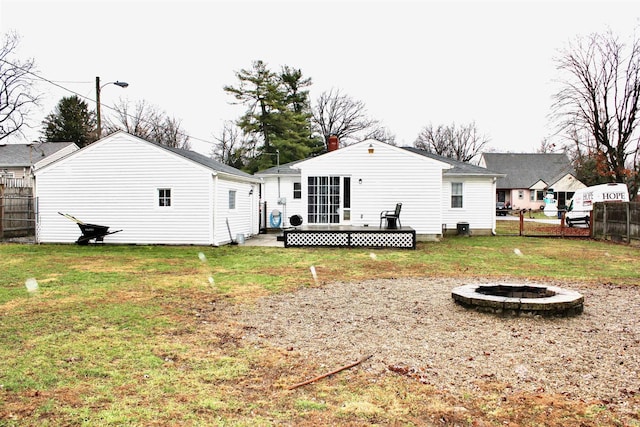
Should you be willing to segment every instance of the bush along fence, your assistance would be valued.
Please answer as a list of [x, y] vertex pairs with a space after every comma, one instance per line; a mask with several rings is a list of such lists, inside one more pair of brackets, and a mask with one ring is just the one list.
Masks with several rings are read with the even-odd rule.
[[616, 241], [630, 243], [640, 243], [640, 203], [636, 202], [603, 202], [601, 203], [595, 203], [592, 212], [592, 237], [596, 239]]
[[31, 236], [35, 234], [36, 204], [32, 192], [32, 188], [22, 187], [6, 187], [0, 184], [0, 239]]

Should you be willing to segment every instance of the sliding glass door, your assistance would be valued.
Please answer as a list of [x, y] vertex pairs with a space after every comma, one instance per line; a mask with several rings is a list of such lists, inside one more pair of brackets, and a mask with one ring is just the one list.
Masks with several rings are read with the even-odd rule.
[[310, 224], [340, 224], [340, 181], [340, 177], [334, 176], [322, 176], [320, 177], [308, 177], [308, 215], [307, 222]]

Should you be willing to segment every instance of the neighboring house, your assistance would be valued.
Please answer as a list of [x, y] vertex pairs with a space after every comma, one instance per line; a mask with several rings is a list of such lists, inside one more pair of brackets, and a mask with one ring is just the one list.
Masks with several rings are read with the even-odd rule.
[[506, 175], [497, 181], [495, 201], [504, 202], [513, 209], [533, 209], [537, 210], [544, 206], [544, 197], [548, 190], [552, 188], [558, 207], [567, 205], [576, 190], [586, 186], [575, 177], [575, 172], [567, 155], [563, 153], [483, 153], [479, 165]]
[[81, 232], [78, 225], [58, 213], [71, 215], [84, 222], [111, 227], [109, 231], [124, 230], [105, 237], [105, 242], [124, 244], [169, 244], [222, 245], [236, 239], [239, 234], [245, 237], [258, 233], [258, 191], [260, 179], [195, 152], [171, 148], [147, 141], [123, 132], [116, 132], [57, 161], [36, 170], [36, 195], [39, 201], [39, 210], [36, 241], [46, 243], [69, 243], [77, 240]]
[[43, 143], [21, 144], [0, 144], [0, 184], [6, 184], [11, 186], [26, 187], [33, 187], [33, 170], [58, 159], [79, 149], [75, 143], [69, 142], [45, 142]]
[[[255, 175], [263, 177], [263, 198], [269, 207], [277, 203], [277, 184], [280, 177], [280, 197], [287, 197], [286, 216], [287, 223], [294, 214], [303, 217], [303, 225], [333, 226], [346, 225], [380, 227], [380, 213], [385, 210], [393, 210], [397, 202], [403, 204], [400, 216], [401, 226], [415, 229], [419, 241], [439, 236], [446, 232], [456, 232], [458, 223], [467, 222], [473, 234], [489, 234], [495, 232], [495, 180], [501, 175], [483, 168], [432, 154], [413, 148], [401, 148], [373, 140], [367, 140], [308, 159], [281, 166], [262, 171]], [[297, 192], [297, 182], [300, 186], [299, 199]]]

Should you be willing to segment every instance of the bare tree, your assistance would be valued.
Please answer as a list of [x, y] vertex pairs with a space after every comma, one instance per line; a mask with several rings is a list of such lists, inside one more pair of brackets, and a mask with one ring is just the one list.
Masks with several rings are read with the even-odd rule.
[[163, 116], [160, 121], [154, 124], [154, 133], [152, 140], [166, 146], [188, 150], [192, 148], [189, 140], [189, 136], [184, 133], [181, 128], [181, 120], [174, 117]]
[[639, 182], [639, 158], [638, 109], [640, 105], [640, 39], [634, 38], [628, 46], [610, 31], [605, 34], [592, 34], [586, 37], [579, 37], [560, 53], [560, 57], [556, 59], [558, 69], [562, 74], [561, 89], [555, 96], [553, 108], [554, 116], [558, 123], [560, 131], [571, 136], [588, 133], [589, 138], [575, 138], [577, 147], [588, 153], [596, 162], [595, 170], [611, 182], [626, 182], [629, 186], [631, 197], [636, 198]]
[[365, 134], [364, 139], [373, 139], [379, 141], [384, 142], [390, 145], [396, 145], [396, 138], [395, 134], [391, 133], [387, 128], [383, 126], [379, 126], [374, 128]]
[[576, 178], [586, 185], [589, 186], [610, 182], [606, 172], [607, 168], [603, 154], [597, 150], [593, 137], [588, 130], [574, 126], [567, 130], [566, 134], [567, 142], [562, 146], [572, 161], [573, 166], [576, 173]]
[[489, 141], [488, 137], [480, 134], [477, 129], [475, 121], [467, 125], [457, 126], [454, 124], [448, 125], [440, 125], [436, 128], [432, 125], [425, 126], [418, 136], [414, 143], [415, 147], [425, 150], [429, 152], [463, 162], [468, 162], [480, 155]]
[[190, 148], [189, 136], [181, 129], [181, 121], [175, 118], [170, 117], [156, 107], [148, 104], [143, 100], [136, 103], [132, 111], [129, 102], [121, 99], [113, 108], [116, 114], [116, 118], [112, 120], [108, 118], [106, 128], [108, 133], [112, 133], [118, 130], [123, 130], [131, 134], [147, 140], [171, 147], [189, 150]]
[[540, 145], [536, 151], [538, 153], [552, 153], [560, 151], [558, 150], [562, 151], [562, 148], [557, 146], [557, 144], [551, 141], [547, 138], [543, 138], [540, 144]]
[[5, 35], [0, 50], [0, 141], [12, 135], [17, 134], [24, 136], [23, 127], [29, 127], [28, 120], [32, 107], [40, 105], [40, 95], [34, 93], [34, 83], [30, 75], [35, 69], [35, 63], [33, 59], [21, 61], [13, 57], [19, 43], [19, 36], [14, 31]]
[[212, 148], [211, 157], [219, 162], [241, 169], [246, 166], [248, 159], [255, 154], [256, 143], [250, 139], [245, 137], [240, 128], [231, 121], [226, 121], [221, 131], [220, 136], [214, 138], [219, 142]]
[[368, 118], [366, 114], [366, 109], [364, 103], [353, 99], [337, 90], [332, 89], [328, 92], [323, 92], [316, 101], [316, 105], [312, 110], [313, 120], [314, 126], [318, 132], [322, 134], [324, 138], [325, 148], [328, 144], [328, 139], [330, 135], [336, 135], [342, 144], [346, 145], [366, 139], [368, 135], [372, 134], [379, 126], [378, 121]]

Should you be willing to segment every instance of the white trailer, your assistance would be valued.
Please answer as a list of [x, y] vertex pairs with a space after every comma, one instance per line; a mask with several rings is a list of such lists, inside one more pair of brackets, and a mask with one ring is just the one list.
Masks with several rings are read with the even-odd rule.
[[565, 218], [567, 225], [570, 227], [577, 224], [584, 224], [589, 225], [590, 218], [590, 214], [593, 208], [593, 204], [599, 202], [629, 202], [629, 194], [626, 184], [620, 183], [611, 183], [598, 185], [576, 190], [567, 210]]

